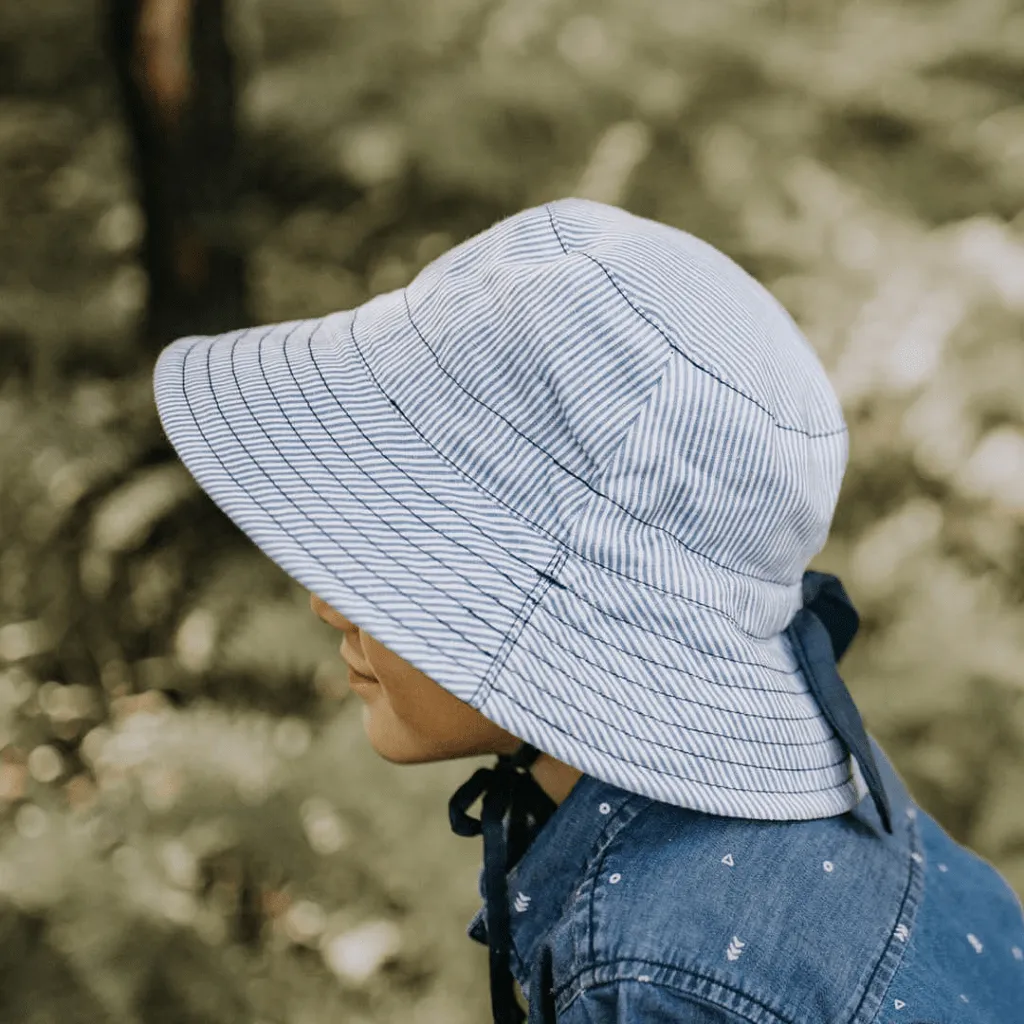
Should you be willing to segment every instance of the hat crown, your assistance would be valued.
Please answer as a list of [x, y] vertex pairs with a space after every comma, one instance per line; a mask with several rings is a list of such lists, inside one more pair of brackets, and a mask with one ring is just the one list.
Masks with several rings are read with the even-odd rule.
[[366, 358], [385, 389], [441, 455], [504, 504], [600, 564], [617, 564], [643, 578], [644, 537], [674, 541], [700, 556], [752, 578], [793, 585], [827, 536], [846, 460], [846, 435], [841, 408], [815, 352], [778, 301], [729, 257], [688, 233], [588, 200], [568, 199], [520, 212], [460, 244], [428, 265], [404, 291], [408, 322], [369, 340]]

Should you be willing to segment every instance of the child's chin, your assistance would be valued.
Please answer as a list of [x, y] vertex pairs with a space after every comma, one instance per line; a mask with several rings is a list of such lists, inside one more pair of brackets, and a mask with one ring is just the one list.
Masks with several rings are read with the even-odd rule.
[[394, 719], [389, 710], [365, 704], [362, 709], [362, 720], [364, 731], [373, 749], [382, 759], [397, 765], [416, 765], [483, 756], [497, 753], [493, 739], [467, 736], [463, 733], [451, 736], [420, 736], [406, 729]]
[[416, 748], [406, 745], [401, 745], [373, 739], [371, 734], [371, 744], [376, 753], [383, 759], [395, 765], [420, 765], [480, 756], [483, 752], [476, 750], [424, 748]]
[[367, 706], [363, 708], [362, 714], [364, 729], [372, 747], [379, 757], [393, 764], [400, 765], [422, 764], [446, 759], [452, 755], [437, 751], [429, 750], [425, 746], [407, 738], [394, 736], [387, 731], [379, 729], [373, 719], [373, 709]]

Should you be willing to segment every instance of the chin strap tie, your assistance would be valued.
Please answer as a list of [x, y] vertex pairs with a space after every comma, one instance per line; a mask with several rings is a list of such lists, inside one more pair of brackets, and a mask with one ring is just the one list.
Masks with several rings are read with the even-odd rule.
[[[516, 1000], [510, 968], [510, 936], [507, 874], [521, 858], [533, 837], [555, 810], [556, 805], [527, 771], [540, 755], [540, 750], [524, 742], [512, 755], [500, 755], [494, 768], [480, 768], [453, 795], [449, 802], [449, 815], [452, 831], [459, 836], [483, 835], [485, 912], [489, 949], [491, 1002], [495, 1024], [521, 1024], [526, 1017]], [[466, 811], [482, 796], [483, 804], [480, 820], [469, 816]], [[506, 813], [509, 818], [507, 840], [504, 825]]]

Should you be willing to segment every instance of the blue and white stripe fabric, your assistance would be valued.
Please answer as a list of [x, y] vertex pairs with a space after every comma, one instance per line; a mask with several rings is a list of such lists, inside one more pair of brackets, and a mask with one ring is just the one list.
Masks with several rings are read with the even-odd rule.
[[166, 434], [203, 489], [278, 566], [388, 647], [509, 732], [600, 780], [672, 804], [726, 816], [784, 820], [834, 816], [852, 808], [867, 791], [856, 765], [821, 714], [783, 632], [800, 606], [802, 572], [826, 540], [846, 461], [847, 435], [840, 406], [816, 355], [788, 314], [768, 291], [720, 251], [680, 230], [590, 201], [567, 199], [518, 213], [452, 249], [422, 270], [409, 286], [325, 318], [176, 341], [162, 353], [155, 371], [156, 400]]

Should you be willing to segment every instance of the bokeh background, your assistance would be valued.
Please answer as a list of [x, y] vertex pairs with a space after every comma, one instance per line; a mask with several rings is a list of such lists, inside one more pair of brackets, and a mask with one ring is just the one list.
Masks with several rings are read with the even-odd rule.
[[479, 843], [449, 833], [445, 801], [476, 761], [404, 769], [380, 762], [363, 738], [357, 700], [348, 700], [334, 633], [311, 616], [305, 595], [247, 542], [194, 486], [162, 441], [149, 389], [154, 354], [173, 334], [319, 315], [402, 285], [447, 247], [524, 206], [572, 193], [615, 203], [706, 237], [765, 282], [795, 316], [827, 365], [850, 421], [852, 456], [831, 540], [815, 565], [843, 577], [864, 619], [843, 671], [868, 723], [925, 809], [1024, 890], [1024, 3], [1013, 0], [177, 0], [50, 1], [0, 4], [0, 1020], [14, 1024], [325, 1024], [340, 1021], [477, 1023], [488, 1019], [485, 952], [462, 933], [478, 902]]

